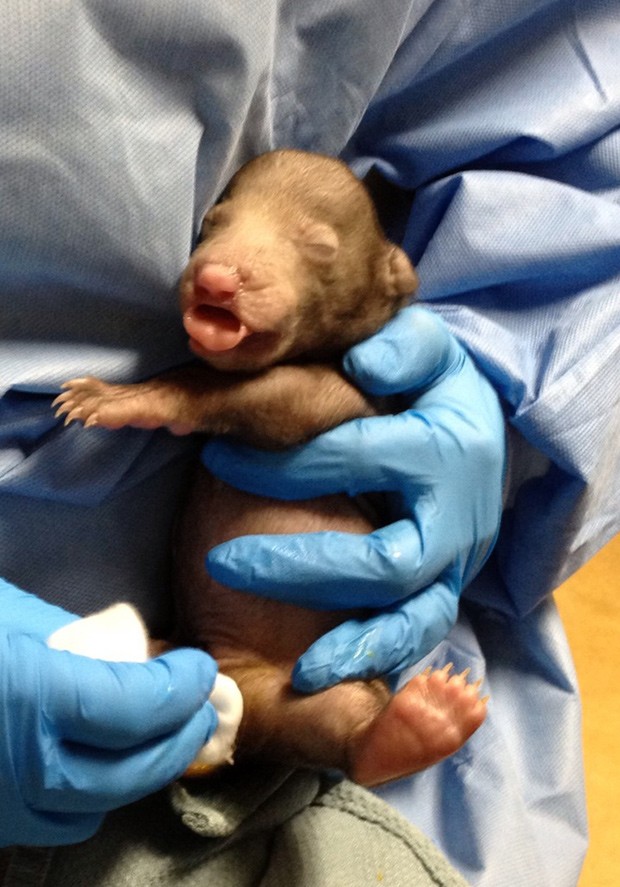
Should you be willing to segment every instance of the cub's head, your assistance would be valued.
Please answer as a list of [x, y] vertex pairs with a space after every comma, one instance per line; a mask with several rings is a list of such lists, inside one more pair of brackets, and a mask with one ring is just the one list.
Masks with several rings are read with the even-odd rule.
[[343, 162], [326, 156], [291, 150], [279, 150], [259, 156], [238, 170], [217, 205], [205, 217], [201, 241], [192, 255], [180, 283], [180, 297], [183, 320], [194, 353], [215, 367], [226, 370], [256, 370], [293, 357], [334, 355], [376, 331], [408, 300], [417, 286], [417, 276], [406, 254], [384, 237], [369, 193]]

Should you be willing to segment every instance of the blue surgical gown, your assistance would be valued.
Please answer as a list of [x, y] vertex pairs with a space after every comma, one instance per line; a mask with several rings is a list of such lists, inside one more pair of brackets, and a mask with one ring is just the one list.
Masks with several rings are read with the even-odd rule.
[[169, 532], [195, 444], [161, 432], [88, 430], [56, 422], [49, 405], [63, 380], [89, 372], [116, 381], [138, 379], [185, 361], [188, 356], [175, 302], [175, 286], [205, 211], [239, 163], [271, 147], [292, 146], [342, 155], [361, 176], [373, 168], [407, 195], [392, 220], [419, 269], [422, 298], [444, 317], [500, 393], [511, 431], [512, 479], [497, 549], [483, 572], [466, 592], [458, 625], [433, 655], [484, 676], [491, 698], [488, 721], [460, 753], [439, 766], [381, 789], [381, 794], [431, 837], [472, 884], [488, 887], [575, 886], [586, 843], [578, 697], [569, 652], [550, 592], [618, 530], [619, 472], [620, 166], [620, 16], [613, 0], [303, 0], [256, 0], [252, 4], [194, 0], [62, 0], [4, 0], [0, 76], [0, 576], [81, 614], [117, 599], [134, 600], [155, 632], [165, 631], [171, 612], [167, 593]]

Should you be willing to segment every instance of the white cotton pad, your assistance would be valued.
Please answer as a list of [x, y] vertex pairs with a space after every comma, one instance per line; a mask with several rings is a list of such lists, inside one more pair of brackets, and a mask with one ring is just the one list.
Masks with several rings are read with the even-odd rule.
[[51, 648], [70, 652], [88, 657], [110, 661], [143, 662], [148, 659], [148, 633], [141, 617], [135, 608], [126, 603], [119, 603], [89, 616], [72, 622], [53, 633], [47, 640], [47, 645]]
[[224, 763], [232, 764], [235, 742], [243, 711], [243, 698], [238, 686], [232, 678], [218, 673], [210, 698], [218, 714], [218, 728], [208, 743], [204, 745], [186, 772], [186, 776], [201, 776]]
[[[70, 623], [53, 633], [47, 640], [48, 647], [88, 657], [117, 662], [145, 662], [148, 658], [148, 634], [142, 618], [134, 607], [126, 603], [118, 603], [102, 611]], [[209, 741], [203, 747], [187, 771], [187, 775], [199, 776], [225, 763], [232, 763], [235, 741], [243, 711], [243, 700], [240, 690], [232, 678], [218, 673], [209, 699], [218, 714], [218, 727]]]

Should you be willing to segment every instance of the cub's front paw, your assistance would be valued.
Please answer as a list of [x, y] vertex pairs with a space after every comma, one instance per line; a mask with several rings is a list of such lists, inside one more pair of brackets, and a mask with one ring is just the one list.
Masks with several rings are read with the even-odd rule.
[[145, 428], [159, 427], [162, 423], [155, 418], [148, 403], [149, 399], [141, 389], [141, 385], [115, 385], [104, 382], [94, 377], [89, 376], [70, 380], [62, 385], [63, 391], [53, 402], [52, 406], [57, 408], [55, 416], [60, 417], [65, 416], [65, 426], [74, 421], [81, 421], [85, 427], [101, 427], [109, 429], [116, 429], [130, 425], [134, 427]]

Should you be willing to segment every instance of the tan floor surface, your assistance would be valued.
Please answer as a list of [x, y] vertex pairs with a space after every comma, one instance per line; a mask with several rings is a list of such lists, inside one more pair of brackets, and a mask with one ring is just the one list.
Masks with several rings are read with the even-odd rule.
[[590, 847], [578, 887], [620, 887], [620, 534], [559, 589], [556, 595], [574, 657], [583, 701], [583, 733], [590, 830]]

